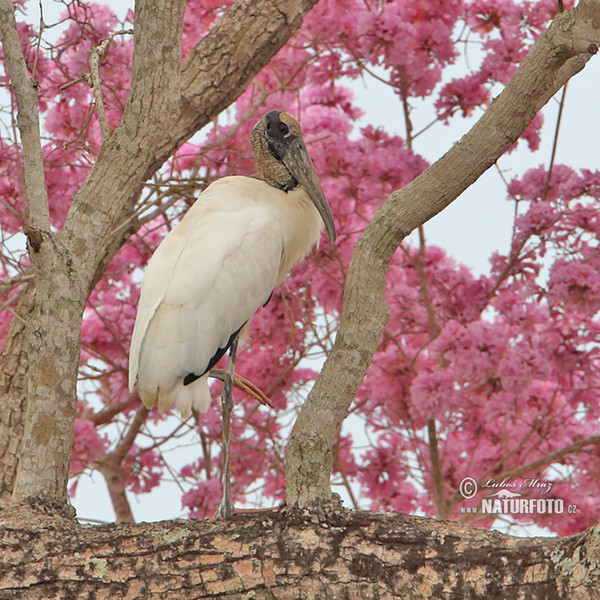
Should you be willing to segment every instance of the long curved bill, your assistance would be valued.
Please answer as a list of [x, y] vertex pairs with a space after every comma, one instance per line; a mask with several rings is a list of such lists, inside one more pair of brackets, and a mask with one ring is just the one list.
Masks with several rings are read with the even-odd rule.
[[293, 176], [305, 189], [321, 216], [323, 221], [331, 244], [335, 243], [336, 235], [333, 216], [323, 192], [317, 175], [303, 142], [297, 141], [289, 147], [282, 161], [286, 167]]

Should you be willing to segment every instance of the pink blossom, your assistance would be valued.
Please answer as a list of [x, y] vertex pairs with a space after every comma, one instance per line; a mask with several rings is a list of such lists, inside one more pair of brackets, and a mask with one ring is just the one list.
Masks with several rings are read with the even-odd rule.
[[101, 435], [92, 422], [85, 419], [78, 419], [75, 419], [75, 430], [73, 447], [70, 468], [70, 473], [74, 475], [79, 475], [87, 468], [91, 467], [93, 462], [103, 457], [108, 447], [108, 439], [105, 435]]
[[485, 80], [483, 80], [480, 73], [476, 73], [459, 79], [455, 79], [444, 85], [435, 104], [440, 117], [446, 120], [453, 115], [456, 111], [460, 110], [463, 117], [467, 117], [471, 115], [476, 108], [485, 106], [489, 101], [490, 94]]
[[574, 310], [592, 316], [600, 310], [600, 276], [597, 270], [586, 264], [562, 259], [557, 259], [554, 264], [550, 275], [548, 297], [553, 304], [566, 303]]
[[191, 517], [196, 518], [205, 518], [213, 515], [218, 507], [222, 494], [222, 489], [221, 482], [217, 479], [212, 478], [205, 481], [198, 482], [196, 486], [183, 494], [182, 499], [182, 506], [188, 510]]

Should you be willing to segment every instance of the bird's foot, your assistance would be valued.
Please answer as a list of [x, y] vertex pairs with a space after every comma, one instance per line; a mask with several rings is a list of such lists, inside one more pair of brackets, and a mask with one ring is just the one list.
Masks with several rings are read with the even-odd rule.
[[226, 494], [224, 491], [221, 501], [217, 510], [214, 516], [214, 520], [221, 519], [226, 519], [232, 516], [234, 512], [234, 507], [231, 498], [230, 494]]

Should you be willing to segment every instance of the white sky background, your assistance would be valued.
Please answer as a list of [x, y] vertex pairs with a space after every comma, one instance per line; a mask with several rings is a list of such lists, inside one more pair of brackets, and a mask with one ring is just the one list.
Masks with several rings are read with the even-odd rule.
[[[493, 251], [507, 252], [510, 242], [514, 205], [506, 200], [505, 186], [494, 166], [443, 212], [425, 225], [426, 242], [441, 246], [458, 261], [466, 264], [479, 274], [489, 272], [488, 261]], [[563, 162], [577, 168], [597, 169], [599, 165], [598, 141], [600, 137], [600, 119], [598, 115], [598, 102], [600, 95], [600, 58], [593, 58], [584, 70], [569, 82], [555, 162]], [[367, 75], [365, 80], [353, 83], [357, 104], [367, 112], [360, 125], [370, 123], [402, 136], [405, 132], [402, 107], [391, 89]], [[531, 167], [549, 163], [558, 107], [556, 98], [543, 110], [545, 119], [540, 150], [533, 155], [522, 142], [517, 151], [500, 159], [498, 166], [504, 171], [507, 181]], [[174, 483], [165, 483], [153, 492], [138, 497], [128, 494], [134, 516], [139, 522], [175, 518], [183, 515], [180, 504], [180, 491]], [[440, 157], [469, 129], [481, 113], [470, 120], [459, 118], [448, 126], [436, 125], [414, 140], [414, 149], [432, 163]], [[80, 517], [110, 521], [114, 520], [114, 515], [102, 476], [98, 474], [92, 478], [82, 477], [74, 503]], [[424, 104], [413, 101], [413, 131], [418, 131], [432, 120], [434, 112]], [[64, 9], [63, 4], [49, 0], [42, 0], [45, 22], [54, 23]], [[133, 0], [111, 0], [107, 2], [120, 18], [133, 6]], [[193, 446], [189, 446], [171, 458], [176, 465], [183, 465], [196, 455]], [[39, 23], [38, 2], [30, 1], [28, 7], [31, 23]], [[452, 76], [461, 73], [464, 63], [461, 58], [453, 70]], [[478, 60], [473, 53], [469, 58], [471, 66]]]

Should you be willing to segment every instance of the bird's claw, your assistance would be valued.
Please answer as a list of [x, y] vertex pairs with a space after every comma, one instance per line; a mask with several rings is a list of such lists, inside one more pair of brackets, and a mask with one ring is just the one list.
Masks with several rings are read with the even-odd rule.
[[[233, 375], [233, 385], [253, 398], [262, 405], [275, 409], [275, 408], [270, 399], [255, 385], [249, 380], [235, 373]], [[224, 381], [225, 379], [225, 369], [216, 369], [214, 368], [210, 370], [210, 375], [214, 378]]]

